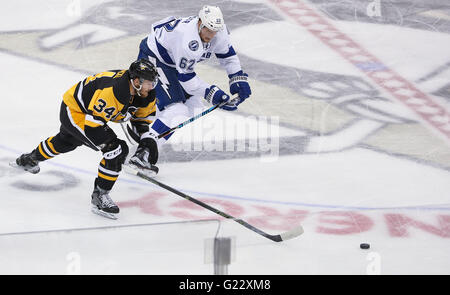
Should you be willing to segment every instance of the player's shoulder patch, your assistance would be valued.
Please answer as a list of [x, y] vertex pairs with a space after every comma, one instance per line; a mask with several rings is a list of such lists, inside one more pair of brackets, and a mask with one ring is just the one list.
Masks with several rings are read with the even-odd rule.
[[189, 49], [192, 51], [197, 51], [199, 47], [199, 42], [197, 40], [193, 40], [189, 42], [188, 45]]

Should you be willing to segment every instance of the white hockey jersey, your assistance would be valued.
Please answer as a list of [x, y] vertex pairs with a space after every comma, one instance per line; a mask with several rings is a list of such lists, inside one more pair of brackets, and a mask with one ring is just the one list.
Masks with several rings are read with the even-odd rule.
[[210, 43], [202, 43], [198, 30], [198, 22], [199, 18], [196, 16], [181, 18], [168, 17], [156, 23], [152, 24], [152, 30], [147, 39], [147, 46], [160, 61], [168, 66], [175, 67], [178, 72], [178, 79], [187, 93], [204, 97], [205, 89], [211, 86], [198, 77], [194, 70], [196, 63], [210, 58], [214, 52], [221, 65], [226, 69], [228, 75], [233, 74], [241, 70], [240, 62], [230, 42], [229, 33], [226, 26], [214, 36]]

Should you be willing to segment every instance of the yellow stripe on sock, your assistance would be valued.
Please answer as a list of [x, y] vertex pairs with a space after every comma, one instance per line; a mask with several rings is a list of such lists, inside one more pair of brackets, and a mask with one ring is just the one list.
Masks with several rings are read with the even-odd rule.
[[60, 153], [56, 151], [52, 143], [51, 144], [51, 140], [54, 138], [52, 137], [51, 137], [46, 140], [47, 144], [50, 148], [53, 153], [57, 155], [58, 154]]
[[105, 175], [100, 172], [98, 172], [98, 176], [104, 179], [111, 181], [116, 181], [118, 177], [118, 176], [116, 177], [112, 177]]
[[38, 147], [40, 154], [47, 159], [51, 159], [52, 157], [47, 156], [45, 152], [43, 151], [42, 146], [42, 142], [41, 142]]

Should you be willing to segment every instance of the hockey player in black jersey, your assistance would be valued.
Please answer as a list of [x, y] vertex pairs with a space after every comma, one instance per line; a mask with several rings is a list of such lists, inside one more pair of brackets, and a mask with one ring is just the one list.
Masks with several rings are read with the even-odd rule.
[[31, 152], [20, 156], [15, 162], [16, 166], [32, 173], [40, 172], [39, 162], [50, 159], [59, 154], [72, 151], [81, 145], [85, 145], [104, 154], [98, 168], [98, 175], [95, 180], [91, 203], [93, 212], [115, 220], [120, 210], [110, 197], [109, 193], [118, 177], [129, 150], [126, 142], [118, 138], [114, 132], [106, 123], [111, 122], [123, 122], [129, 120], [140, 136], [138, 149], [129, 162], [143, 169], [147, 169], [157, 173], [157, 169], [154, 165], [157, 161], [158, 155], [155, 138], [153, 134], [149, 132], [149, 124], [153, 122], [156, 111], [155, 87], [158, 80], [158, 74], [154, 65], [149, 60], [141, 59], [132, 63], [128, 70], [116, 70], [99, 73], [89, 77], [77, 83], [64, 94], [60, 110], [60, 117], [61, 125], [59, 133], [43, 141]]

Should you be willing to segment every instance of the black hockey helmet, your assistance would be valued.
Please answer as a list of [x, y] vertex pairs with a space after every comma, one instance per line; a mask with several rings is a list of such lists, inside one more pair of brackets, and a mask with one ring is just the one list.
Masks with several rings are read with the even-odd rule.
[[129, 70], [129, 74], [131, 79], [137, 78], [147, 80], [154, 82], [156, 82], [157, 81], [158, 73], [156, 69], [155, 65], [148, 60], [143, 58], [142, 58], [135, 61], [130, 65]]

